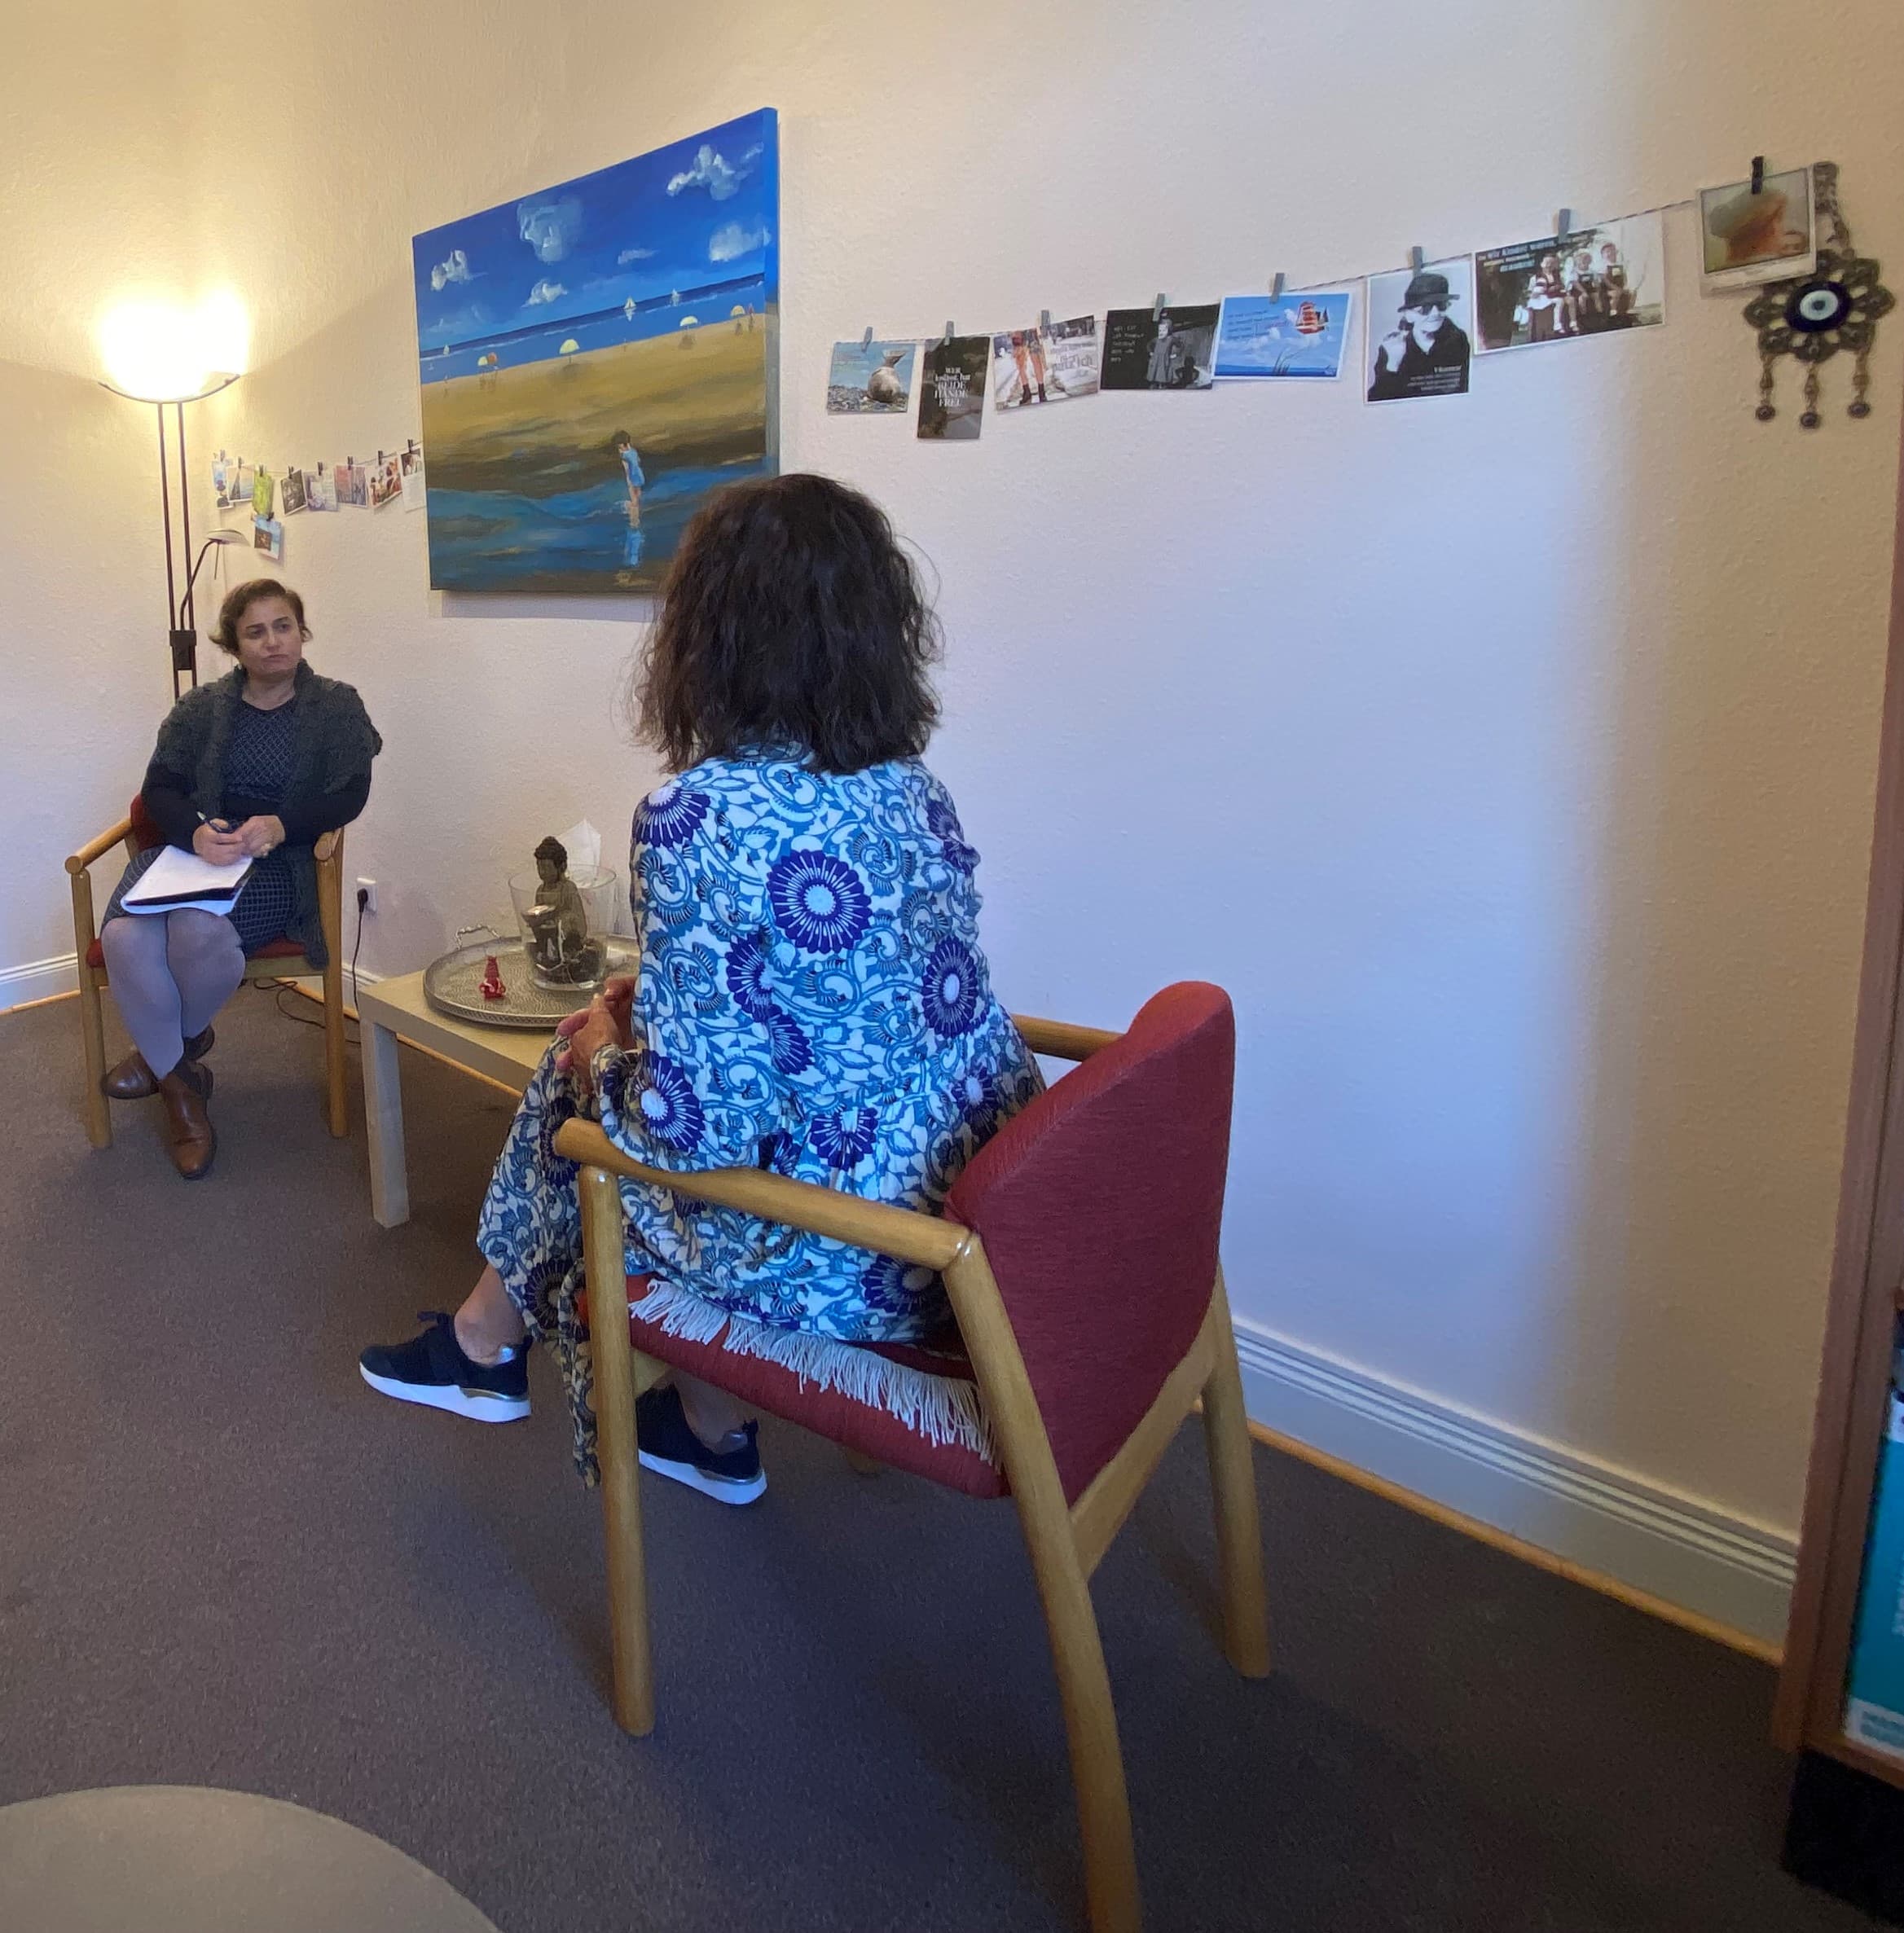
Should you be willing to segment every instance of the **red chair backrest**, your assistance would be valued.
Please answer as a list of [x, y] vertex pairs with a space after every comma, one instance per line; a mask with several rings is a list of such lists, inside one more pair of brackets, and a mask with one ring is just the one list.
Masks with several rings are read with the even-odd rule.
[[981, 1235], [1042, 1413], [1067, 1500], [1073, 1502], [1121, 1446], [1192, 1343], [1207, 1311], [1216, 1271], [1233, 1092], [1234, 1015], [1227, 994], [1208, 983], [1182, 982], [1163, 990], [1145, 1005], [1124, 1035], [1065, 1075], [979, 1149], [950, 1192], [943, 1213]]
[[147, 814], [142, 794], [134, 794], [130, 809], [133, 841], [141, 853], [166, 843], [163, 834]]

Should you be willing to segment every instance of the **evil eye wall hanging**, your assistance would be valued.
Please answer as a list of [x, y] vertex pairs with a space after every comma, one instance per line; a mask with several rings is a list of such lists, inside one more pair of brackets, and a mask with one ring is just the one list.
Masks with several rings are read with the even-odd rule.
[[1810, 429], [1820, 426], [1818, 366], [1843, 349], [1853, 354], [1853, 398], [1846, 413], [1855, 420], [1868, 416], [1868, 362], [1878, 319], [1893, 306], [1893, 296], [1880, 283], [1878, 262], [1857, 256], [1836, 199], [1836, 165], [1820, 162], [1813, 169], [1817, 213], [1830, 222], [1830, 239], [1818, 249], [1814, 271], [1802, 277], [1766, 283], [1744, 307], [1744, 319], [1757, 331], [1761, 368], [1757, 418], [1769, 422], [1777, 413], [1772, 400], [1776, 358], [1788, 354], [1806, 366], [1801, 426]]

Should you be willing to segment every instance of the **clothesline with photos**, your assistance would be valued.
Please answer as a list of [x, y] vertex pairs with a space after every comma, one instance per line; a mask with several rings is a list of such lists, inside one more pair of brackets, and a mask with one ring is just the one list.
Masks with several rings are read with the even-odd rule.
[[283, 556], [283, 518], [303, 512], [335, 512], [343, 508], [382, 509], [398, 501], [407, 512], [425, 508], [426, 488], [422, 450], [412, 438], [399, 450], [377, 450], [374, 462], [360, 463], [352, 456], [328, 468], [323, 461], [306, 468], [287, 467], [278, 472], [220, 449], [213, 458], [211, 476], [217, 510], [251, 512], [254, 548], [275, 562]]
[[982, 432], [988, 389], [995, 415], [1123, 389], [1200, 390], [1232, 382], [1337, 380], [1345, 372], [1357, 298], [1364, 313], [1362, 370], [1365, 401], [1381, 404], [1467, 393], [1474, 358], [1661, 325], [1666, 321], [1664, 216], [1686, 208], [1700, 211], [1702, 293], [1751, 292], [1745, 317], [1759, 332], [1761, 420], [1772, 417], [1773, 361], [1787, 353], [1809, 364], [1804, 427], [1818, 427], [1818, 364], [1843, 347], [1855, 354], [1852, 416], [1867, 415], [1867, 357], [1876, 319], [1892, 305], [1873, 262], [1856, 258], [1836, 199], [1836, 168], [1828, 162], [1770, 174], [1757, 156], [1748, 177], [1602, 222], [1576, 225], [1570, 209], [1557, 211], [1551, 233], [1500, 247], [1429, 260], [1418, 246], [1404, 267], [1290, 287], [1278, 273], [1267, 290], [1187, 306], [1160, 292], [1150, 307], [1088, 314], [961, 336], [949, 319], [940, 335], [835, 342], [829, 369], [829, 414], [906, 416], [918, 389], [917, 436], [926, 440], [975, 440]]

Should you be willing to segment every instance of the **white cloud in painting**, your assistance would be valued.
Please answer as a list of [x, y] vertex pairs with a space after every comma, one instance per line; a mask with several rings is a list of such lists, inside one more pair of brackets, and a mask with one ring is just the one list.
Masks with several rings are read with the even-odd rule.
[[693, 167], [671, 178], [666, 191], [672, 196], [689, 187], [705, 187], [716, 202], [728, 199], [736, 193], [748, 169], [745, 163], [738, 168], [730, 164], [708, 143], [700, 145]]
[[653, 249], [636, 247], [622, 250], [617, 257], [618, 266], [626, 266], [633, 262], [651, 258], [656, 252]]
[[577, 197], [547, 195], [527, 199], [517, 204], [519, 232], [543, 263], [558, 262], [566, 256], [579, 233], [583, 219], [582, 204]]
[[554, 301], [568, 292], [565, 285], [545, 279], [538, 282], [531, 289], [526, 299], [527, 305], [543, 305]]
[[464, 250], [458, 248], [452, 250], [443, 262], [433, 266], [430, 274], [431, 286], [433, 291], [440, 292], [446, 285], [454, 283], [465, 283], [470, 279], [470, 273], [467, 256]]
[[710, 260], [719, 262], [730, 261], [764, 247], [771, 237], [764, 223], [758, 222], [749, 226], [731, 222], [715, 231], [708, 243]]

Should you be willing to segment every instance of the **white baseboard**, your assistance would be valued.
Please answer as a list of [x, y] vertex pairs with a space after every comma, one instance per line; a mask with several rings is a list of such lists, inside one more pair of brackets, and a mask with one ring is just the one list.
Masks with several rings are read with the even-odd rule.
[[72, 953], [0, 970], [0, 1011], [77, 990], [77, 957]]
[[1249, 1413], [1255, 1421], [1425, 1498], [1622, 1584], [1775, 1646], [1782, 1644], [1796, 1557], [1795, 1538], [1424, 1395], [1238, 1319], [1235, 1326]]

